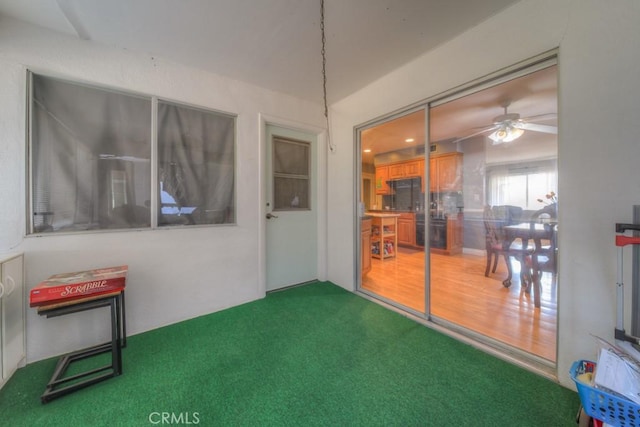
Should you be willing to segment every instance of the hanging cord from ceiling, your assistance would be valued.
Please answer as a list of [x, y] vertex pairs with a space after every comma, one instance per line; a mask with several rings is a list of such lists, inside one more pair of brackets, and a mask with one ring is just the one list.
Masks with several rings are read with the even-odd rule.
[[329, 113], [327, 99], [327, 90], [326, 55], [326, 48], [325, 25], [325, 9], [324, 0], [321, 0], [321, 19], [320, 23], [322, 39], [321, 56], [322, 54], [322, 66], [323, 88], [324, 114], [326, 119], [327, 133], [327, 138], [328, 146], [331, 152], [335, 154], [336, 148], [331, 141], [330, 132], [330, 128]]

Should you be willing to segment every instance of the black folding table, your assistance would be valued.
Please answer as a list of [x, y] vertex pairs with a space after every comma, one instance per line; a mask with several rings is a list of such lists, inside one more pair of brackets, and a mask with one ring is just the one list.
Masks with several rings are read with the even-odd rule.
[[[45, 306], [38, 307], [38, 314], [50, 318], [105, 307], [110, 307], [111, 341], [73, 352], [60, 357], [52, 377], [41, 397], [42, 403], [47, 403], [52, 400], [75, 391], [122, 374], [122, 348], [126, 347], [126, 333], [124, 288], [105, 294], [78, 299]], [[72, 363], [108, 352], [111, 352], [111, 363], [86, 371], [65, 377], [65, 373]]]

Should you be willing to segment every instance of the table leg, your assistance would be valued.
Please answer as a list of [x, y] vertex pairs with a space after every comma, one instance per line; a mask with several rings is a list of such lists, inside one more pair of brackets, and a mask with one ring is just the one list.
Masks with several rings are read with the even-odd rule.
[[[110, 307], [111, 342], [106, 343], [70, 353], [60, 358], [53, 375], [41, 397], [42, 403], [47, 403], [54, 399], [113, 377], [120, 375], [122, 371], [122, 348], [126, 342], [126, 331], [124, 323], [125, 312], [123, 291], [119, 295], [111, 296], [100, 299], [41, 312], [49, 318], [102, 307]], [[111, 364], [102, 366], [77, 374], [65, 377], [65, 373], [68, 367], [74, 362], [108, 352], [111, 352]]]
[[534, 266], [532, 276], [532, 289], [534, 300], [534, 304], [536, 308], [540, 308], [541, 304], [541, 277], [542, 273], [539, 271], [537, 267]]

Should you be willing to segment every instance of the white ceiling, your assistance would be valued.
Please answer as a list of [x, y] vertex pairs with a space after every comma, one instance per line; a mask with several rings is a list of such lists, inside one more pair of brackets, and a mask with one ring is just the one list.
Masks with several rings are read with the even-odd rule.
[[[318, 103], [322, 102], [322, 73], [320, 18], [321, 0], [0, 0], [0, 14], [91, 41], [161, 57]], [[325, 0], [327, 92], [330, 104], [354, 92], [413, 59], [487, 19], [519, 0]]]
[[[323, 101], [321, 41], [321, 0], [0, 0], [0, 14], [85, 40], [163, 58], [318, 103]], [[325, 0], [325, 16], [327, 87], [329, 104], [338, 101], [413, 59], [479, 24], [520, 0]], [[490, 124], [493, 118], [503, 113], [501, 102], [511, 100], [509, 112], [518, 112], [523, 117], [557, 112], [557, 79], [554, 73], [499, 86], [431, 110], [430, 140], [435, 141], [463, 136], [475, 127]], [[375, 153], [364, 156], [365, 160], [374, 154], [406, 147], [404, 137], [414, 137], [414, 145], [424, 145], [424, 115], [415, 114], [385, 124], [369, 131], [363, 138], [363, 148], [372, 147]]]
[[[429, 110], [429, 137], [431, 142], [445, 141], [467, 136], [479, 132], [491, 125], [496, 117], [505, 113], [504, 106], [508, 104], [507, 112], [518, 114], [528, 122], [554, 126], [558, 125], [557, 114], [558, 110], [557, 101], [558, 79], [556, 65], [519, 77], [437, 106]], [[424, 110], [419, 111], [396, 118], [367, 129], [362, 132], [362, 148], [373, 151], [363, 155], [364, 162], [373, 162], [374, 155], [425, 144], [426, 122]], [[518, 143], [530, 142], [536, 145], [542, 139], [557, 139], [556, 135], [526, 131]], [[410, 137], [412, 142], [405, 142]]]

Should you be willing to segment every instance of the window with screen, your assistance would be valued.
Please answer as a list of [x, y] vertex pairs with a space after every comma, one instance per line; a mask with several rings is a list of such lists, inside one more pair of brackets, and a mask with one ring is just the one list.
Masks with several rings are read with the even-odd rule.
[[282, 211], [287, 210], [306, 210], [310, 209], [309, 197], [310, 187], [310, 143], [306, 142], [274, 137], [273, 142], [273, 188], [274, 210]]
[[233, 117], [160, 101], [158, 105], [158, 173], [159, 187], [158, 226], [181, 224], [217, 224], [234, 222], [234, 149], [235, 121]]
[[[30, 73], [29, 154], [29, 234], [115, 229], [133, 229], [172, 225], [197, 225], [235, 223], [234, 183], [235, 117], [220, 113], [181, 106], [151, 97], [81, 84]], [[152, 119], [153, 104], [157, 104], [157, 121]], [[156, 133], [152, 131], [153, 123], [157, 123]], [[152, 139], [157, 133], [157, 142]]]

